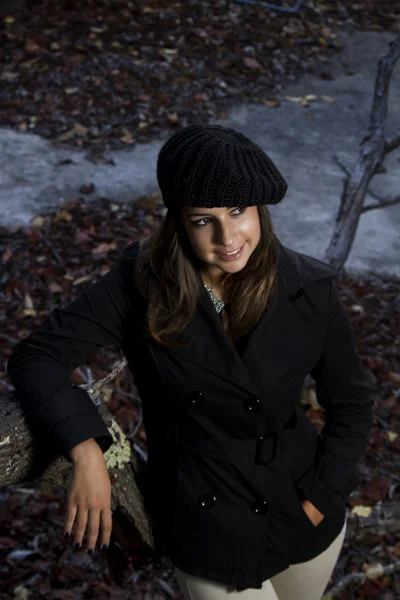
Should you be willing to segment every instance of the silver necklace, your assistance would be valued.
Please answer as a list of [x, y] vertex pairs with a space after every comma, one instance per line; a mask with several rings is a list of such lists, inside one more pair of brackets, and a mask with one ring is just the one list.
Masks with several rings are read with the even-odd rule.
[[214, 295], [209, 286], [204, 283], [204, 285], [208, 292], [212, 301], [217, 312], [218, 313], [222, 311], [225, 306], [226, 303], [221, 300]]

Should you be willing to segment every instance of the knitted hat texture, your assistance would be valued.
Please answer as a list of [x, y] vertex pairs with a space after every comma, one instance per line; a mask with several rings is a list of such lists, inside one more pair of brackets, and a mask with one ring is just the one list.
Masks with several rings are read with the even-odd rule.
[[273, 162], [261, 148], [240, 132], [220, 125], [206, 124], [194, 124], [180, 129], [167, 140], [159, 152], [157, 163], [157, 178], [165, 206], [171, 211], [178, 211], [182, 206], [217, 207], [234, 207], [267, 204], [278, 204], [283, 198], [287, 189], [287, 183]]

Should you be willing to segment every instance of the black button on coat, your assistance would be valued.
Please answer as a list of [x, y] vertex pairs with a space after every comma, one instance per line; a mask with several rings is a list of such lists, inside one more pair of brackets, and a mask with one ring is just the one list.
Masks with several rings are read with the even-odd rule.
[[[117, 265], [66, 307], [54, 309], [39, 329], [17, 344], [6, 369], [26, 411], [38, 417], [68, 460], [71, 447], [93, 436], [105, 452], [113, 439], [87, 393], [70, 383], [70, 373], [104, 345], [119, 345], [125, 354], [141, 398], [148, 445], [148, 481], [146, 507], [153, 520], [156, 540], [179, 569], [238, 588], [261, 588], [263, 581], [293, 564], [311, 559], [327, 548], [344, 525], [346, 498], [357, 485], [356, 466], [366, 447], [372, 425], [373, 389], [357, 353], [351, 324], [333, 281], [338, 272], [319, 260], [279, 245], [278, 296], [272, 316], [265, 315], [250, 333], [233, 346], [205, 288], [193, 318], [181, 336], [184, 341], [196, 336], [191, 348], [168, 350], [154, 343], [142, 328], [145, 306], [133, 284], [132, 264], [126, 260], [137, 256], [138, 241], [126, 246]], [[306, 375], [310, 374], [316, 382], [318, 401], [326, 410], [326, 424], [320, 435], [303, 413], [299, 400]], [[300, 505], [308, 498], [326, 517], [315, 527]]]

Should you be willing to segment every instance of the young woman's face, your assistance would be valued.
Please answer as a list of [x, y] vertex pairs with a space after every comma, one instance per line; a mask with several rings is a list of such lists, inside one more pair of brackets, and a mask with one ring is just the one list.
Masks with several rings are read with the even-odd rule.
[[[258, 244], [260, 237], [260, 224], [257, 206], [220, 208], [209, 208], [184, 206], [181, 210], [182, 222], [195, 253], [206, 264], [207, 272], [215, 282], [223, 272], [233, 273], [241, 270], [246, 264], [250, 256]], [[225, 256], [226, 254], [239, 249], [238, 255]]]

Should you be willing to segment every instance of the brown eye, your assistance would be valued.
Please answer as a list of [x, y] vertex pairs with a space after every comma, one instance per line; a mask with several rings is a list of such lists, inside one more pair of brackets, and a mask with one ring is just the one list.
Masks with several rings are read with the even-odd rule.
[[[210, 218], [206, 217], [199, 220], [190, 222], [196, 227], [201, 227], [205, 225], [207, 224], [205, 223], [201, 223], [208, 220], [210, 220]], [[238, 207], [233, 210], [237, 211], [236, 210], [242, 211], [241, 212], [232, 216], [238, 216], [242, 214], [246, 211], [247, 207], [248, 206], [243, 206], [245, 207]]]

